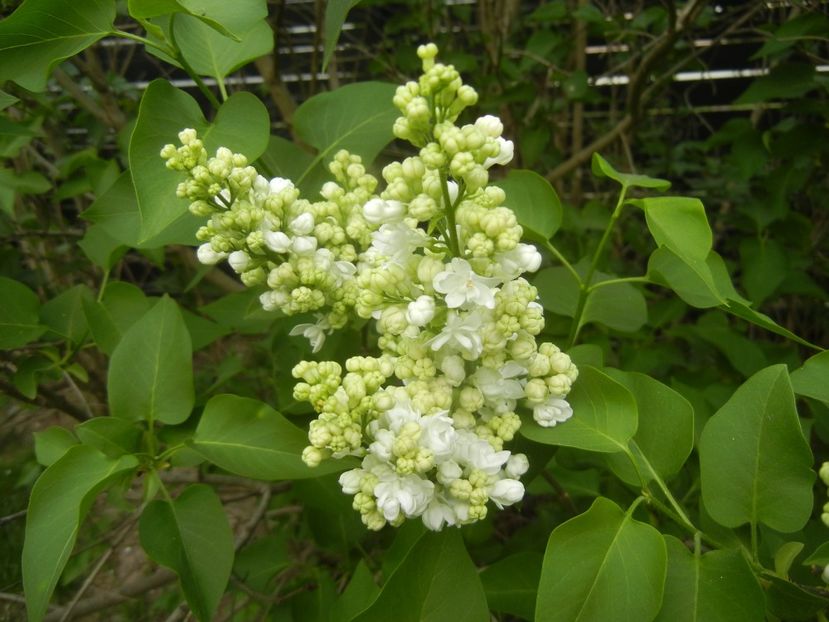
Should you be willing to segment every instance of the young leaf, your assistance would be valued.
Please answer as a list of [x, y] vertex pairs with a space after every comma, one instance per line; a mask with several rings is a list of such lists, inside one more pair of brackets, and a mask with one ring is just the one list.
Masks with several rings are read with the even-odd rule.
[[78, 445], [71, 448], [39, 477], [33, 488], [27, 514], [26, 532], [22, 559], [23, 571], [23, 582], [30, 622], [37, 622], [43, 618], [50, 598], [74, 545], [80, 525], [98, 492], [115, 477], [136, 467], [138, 463], [134, 456], [125, 456], [117, 460], [109, 459], [93, 448], [83, 445]]
[[301, 139], [319, 151], [307, 169], [294, 183], [306, 192], [317, 193], [322, 185], [330, 176], [323, 165], [342, 148], [362, 157], [365, 164], [370, 163], [382, 149], [394, 138], [391, 128], [399, 113], [392, 103], [396, 87], [391, 84], [376, 82], [362, 82], [345, 86], [333, 91], [318, 94], [305, 101], [297, 110], [294, 116], [294, 128]]
[[651, 255], [648, 262], [648, 277], [655, 282], [670, 288], [684, 301], [690, 305], [699, 308], [709, 308], [727, 303], [725, 299], [719, 290], [710, 267], [706, 261], [695, 259], [681, 258], [667, 247], [663, 246], [656, 249]]
[[735, 550], [715, 550], [699, 556], [692, 554], [683, 543], [674, 537], [665, 535], [668, 555], [668, 568], [662, 607], [655, 622], [732, 622], [738, 620], [747, 622], [764, 620], [765, 609], [763, 601], [763, 592], [754, 574], [741, 554]]
[[311, 470], [301, 459], [302, 450], [308, 445], [307, 432], [298, 428], [273, 409], [259, 401], [232, 395], [218, 395], [210, 399], [206, 405], [193, 439], [192, 448], [215, 464], [233, 473], [256, 479], [268, 480], [313, 478], [354, 467], [353, 460], [330, 460]]
[[173, 300], [165, 296], [125, 333], [112, 354], [108, 375], [108, 400], [111, 415], [125, 419], [176, 424], [183, 422], [190, 415], [194, 402], [191, 343], [189, 334], [176, 304]]
[[748, 523], [755, 525], [761, 522], [774, 529], [786, 533], [796, 531], [804, 526], [810, 515], [813, 501], [812, 488], [815, 476], [811, 469], [812, 455], [801, 428], [787, 371], [785, 365], [775, 365], [760, 371], [747, 380], [706, 424], [699, 445], [703, 503], [712, 518], [724, 526], [733, 528]]
[[625, 187], [638, 187], [664, 191], [670, 188], [671, 183], [669, 181], [644, 175], [622, 173], [618, 171], [606, 160], [598, 153], [594, 153], [592, 157], [592, 171], [595, 176], [610, 178]]
[[543, 557], [539, 552], [523, 552], [501, 559], [482, 571], [480, 576], [487, 598], [490, 610], [511, 614], [527, 620], [533, 619], [535, 604], [541, 572]]
[[[186, 93], [173, 87], [167, 80], [158, 79], [152, 82], [145, 92], [140, 105], [138, 117], [129, 145], [130, 168], [137, 198], [139, 217], [138, 244], [146, 244], [170, 226], [179, 221], [189, 222], [193, 233], [198, 221], [187, 212], [187, 201], [176, 197], [176, 187], [182, 178], [180, 173], [167, 169], [158, 154], [165, 144], [174, 143], [178, 132], [185, 128], [195, 128], [198, 132], [211, 156], [219, 146], [225, 146], [233, 151], [243, 153], [251, 162], [260, 156], [267, 146], [270, 124], [266, 108], [254, 95], [244, 92], [234, 94], [223, 104], [212, 125], [206, 122], [196, 101]], [[191, 235], [189, 240], [176, 240], [194, 244], [196, 239]]]
[[587, 366], [581, 368], [579, 377], [567, 399], [573, 408], [573, 416], [565, 423], [548, 428], [541, 427], [533, 421], [525, 422], [520, 432], [530, 440], [544, 444], [569, 446], [596, 452], [613, 453], [626, 450], [628, 442], [637, 430], [637, 408], [635, 398], [625, 387], [597, 369]]
[[211, 620], [229, 579], [234, 557], [233, 535], [220, 501], [213, 489], [203, 483], [190, 486], [173, 501], [155, 500], [146, 507], [139, 520], [139, 532], [141, 545], [152, 560], [171, 569], [177, 574], [186, 599], [196, 618], [203, 622]]
[[75, 433], [83, 444], [88, 445], [97, 449], [109, 457], [114, 458], [137, 452], [139, 448], [142, 435], [141, 429], [132, 422], [113, 417], [95, 417], [76, 426]]
[[361, 560], [357, 565], [347, 586], [340, 598], [336, 601], [332, 620], [339, 622], [348, 622], [367, 609], [375, 600], [380, 592], [365, 561]]
[[329, 0], [326, 4], [324, 22], [324, 42], [323, 71], [325, 71], [335, 50], [337, 41], [340, 35], [346, 17], [351, 8], [358, 4], [360, 0]]
[[238, 552], [235, 557], [233, 568], [234, 575], [251, 588], [263, 593], [272, 588], [271, 582], [278, 572], [291, 566], [292, 559], [288, 549], [287, 536], [283, 533], [275, 533], [256, 540]]
[[505, 179], [501, 180], [495, 184], [504, 190], [506, 194], [505, 205], [511, 209], [515, 214], [526, 235], [530, 238], [543, 242], [549, 240], [561, 226], [563, 213], [560, 201], [555, 191], [548, 181], [533, 171], [525, 170], [510, 170]]
[[66, 290], [44, 304], [40, 310], [40, 318], [45, 325], [49, 327], [51, 331], [75, 344], [80, 344], [87, 336], [89, 332], [86, 317], [84, 313], [84, 304], [93, 300], [92, 294], [87, 286], [81, 284]]
[[660, 533], [651, 526], [635, 520], [610, 500], [599, 497], [588, 511], [560, 525], [550, 535], [544, 558], [535, 613], [536, 622], [583, 622], [595, 620], [651, 620], [657, 613], [661, 604], [666, 572], [666, 547]]
[[480, 622], [489, 619], [486, 598], [477, 571], [468, 554], [459, 531], [454, 529], [447, 529], [440, 532], [428, 532], [422, 536], [390, 577], [377, 598], [368, 610], [355, 618], [353, 622], [386, 622], [393, 610], [396, 622]]
[[648, 228], [659, 247], [666, 247], [682, 259], [688, 261], [706, 261], [712, 246], [712, 233], [705, 214], [704, 206], [699, 199], [686, 197], [656, 197], [630, 201], [644, 210]]
[[656, 475], [664, 479], [678, 473], [693, 449], [694, 433], [694, 410], [690, 403], [673, 389], [644, 374], [614, 370], [606, 370], [608, 375], [625, 386], [636, 399], [638, 414], [638, 427], [633, 438], [637, 450], [633, 453], [640, 464], [638, 475], [633, 469], [628, 459], [620, 455], [611, 455], [606, 458], [614, 472], [628, 484], [641, 485], [640, 475], [648, 482]]
[[803, 339], [779, 325], [768, 316], [751, 308], [745, 301], [728, 298], [723, 309], [734, 315], [774, 333], [813, 349], [822, 350], [822, 348]]
[[197, 74], [211, 76], [219, 80], [256, 58], [270, 53], [274, 43], [274, 34], [267, 22], [263, 19], [256, 22], [246, 31], [239, 33], [239, 39], [235, 41], [220, 33], [197, 17], [184, 15], [176, 19], [173, 26], [175, 30], [176, 41], [182, 53]]
[[48, 328], [39, 324], [38, 310], [40, 305], [38, 298], [28, 287], [15, 280], [0, 276], [0, 299], [3, 303], [0, 307], [0, 349], [13, 349], [26, 344], [40, 336]]
[[46, 467], [50, 466], [56, 462], [72, 447], [78, 444], [78, 440], [68, 429], [58, 426], [51, 426], [45, 430], [34, 433], [35, 451], [35, 455], [38, 463]]
[[230, 3], [223, 0], [128, 0], [128, 8], [130, 15], [136, 18], [149, 18], [176, 13], [183, 13], [197, 18], [217, 32], [236, 41], [240, 41], [253, 24], [267, 16], [267, 8], [264, 0], [248, 0]]
[[43, 91], [53, 67], [63, 60], [75, 55], [111, 32], [116, 9], [115, 4], [108, 0], [78, 0], [71, 3], [57, 3], [52, 0], [26, 0], [7, 19], [0, 21], [0, 85], [8, 79], [31, 91]]
[[810, 358], [799, 368], [791, 373], [792, 386], [796, 394], [817, 399], [829, 403], [829, 351], [825, 351]]
[[111, 355], [124, 333], [139, 319], [148, 311], [152, 304], [140, 289], [129, 283], [121, 281], [113, 281], [108, 284], [101, 301], [84, 300], [84, 309], [88, 325], [93, 338], [100, 349], [107, 354]]

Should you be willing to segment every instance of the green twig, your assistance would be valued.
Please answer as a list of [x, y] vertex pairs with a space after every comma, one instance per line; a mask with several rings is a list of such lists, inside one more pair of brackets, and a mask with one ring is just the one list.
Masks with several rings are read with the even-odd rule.
[[639, 276], [637, 277], [625, 277], [610, 279], [598, 282], [588, 287], [588, 293], [605, 286], [623, 283], [649, 283], [652, 281], [646, 276]]
[[173, 54], [175, 58], [207, 99], [211, 106], [216, 110], [220, 108], [221, 104], [213, 93], [191, 66], [184, 56], [176, 41], [175, 34], [175, 22], [176, 14], [172, 13], [170, 20], [170, 24], [169, 28], [170, 40], [173, 50]]
[[545, 240], [544, 246], [572, 275], [580, 287], [582, 283], [581, 277], [572, 265], [562, 254], [549, 240]]
[[602, 237], [595, 251], [589, 267], [584, 279], [580, 284], [580, 290], [576, 310], [568, 339], [568, 349], [574, 345], [579, 333], [581, 327], [583, 314], [590, 289], [591, 281], [596, 270], [600, 259], [606, 246], [612, 231], [622, 211], [627, 190], [627, 186], [623, 185], [617, 202], [614, 210], [606, 227]]

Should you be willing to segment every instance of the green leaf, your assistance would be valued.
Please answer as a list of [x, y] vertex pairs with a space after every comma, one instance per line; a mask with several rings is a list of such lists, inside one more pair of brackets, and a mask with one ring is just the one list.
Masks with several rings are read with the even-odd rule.
[[793, 389], [796, 394], [827, 402], [829, 402], [829, 351], [825, 351], [810, 358], [798, 369], [792, 372], [791, 379]]
[[113, 417], [95, 417], [76, 426], [75, 433], [83, 444], [96, 448], [109, 457], [114, 458], [138, 452], [143, 432], [134, 423]]
[[379, 594], [380, 590], [374, 581], [372, 574], [364, 560], [360, 560], [357, 565], [347, 587], [340, 598], [336, 601], [333, 619], [337, 621], [348, 622], [364, 611], [372, 604]]
[[236, 554], [233, 569], [234, 575], [254, 590], [265, 593], [272, 588], [271, 583], [276, 574], [292, 565], [292, 559], [288, 551], [287, 538], [284, 534], [271, 534], [255, 541], [244, 548]]
[[174, 22], [176, 42], [185, 58], [196, 73], [211, 76], [220, 80], [254, 59], [272, 52], [274, 41], [274, 34], [269, 25], [264, 19], [257, 21], [248, 30], [239, 33], [239, 40], [235, 41], [218, 32], [199, 18], [184, 14]]
[[630, 201], [644, 211], [648, 228], [659, 247], [666, 247], [683, 260], [705, 262], [712, 248], [712, 234], [702, 202], [698, 199], [685, 197], [656, 197]]
[[773, 32], [760, 49], [751, 56], [752, 60], [772, 55], [777, 55], [797, 44], [816, 36], [821, 38], [829, 29], [829, 18], [817, 12], [806, 12], [805, 14], [797, 15], [781, 25]]
[[[647, 303], [641, 291], [629, 283], [617, 283], [595, 288], [589, 292], [582, 313], [581, 326], [594, 322], [622, 332], [635, 332], [647, 322]], [[533, 280], [533, 285], [538, 288], [541, 301], [544, 308], [560, 315], [574, 317], [578, 307], [579, 285], [573, 274], [564, 267], [551, 267], [540, 270]], [[594, 283], [609, 280], [617, 277], [596, 271], [593, 278]], [[576, 271], [583, 272], [581, 264], [576, 266]]]
[[265, 480], [313, 478], [357, 466], [350, 460], [330, 460], [313, 469], [301, 461], [301, 453], [308, 444], [307, 432], [298, 428], [273, 409], [259, 401], [232, 395], [218, 395], [210, 399], [206, 405], [193, 439], [192, 447], [207, 459], [225, 470], [250, 478]]
[[326, 4], [324, 22], [324, 44], [323, 71], [325, 71], [335, 50], [337, 41], [340, 35], [346, 17], [351, 8], [358, 4], [360, 0], [328, 0]]
[[98, 492], [115, 477], [135, 468], [138, 463], [134, 456], [126, 456], [117, 460], [111, 460], [93, 448], [82, 445], [78, 445], [69, 449], [64, 456], [44, 471], [33, 487], [27, 514], [26, 531], [22, 560], [24, 589], [26, 597], [29, 620], [35, 622], [42, 620], [52, 593], [73, 549], [80, 525]]
[[56, 3], [52, 0], [26, 0], [7, 18], [0, 23], [0, 85], [8, 79], [31, 91], [44, 91], [50, 72], [59, 62], [76, 54], [110, 33], [115, 15], [115, 4], [109, 0], [80, 0], [70, 3]]
[[606, 457], [614, 472], [623, 480], [632, 485], [641, 485], [640, 473], [647, 483], [656, 475], [665, 480], [679, 472], [693, 448], [694, 436], [694, 410], [690, 403], [678, 393], [666, 385], [644, 374], [607, 369], [608, 375], [626, 387], [636, 400], [638, 415], [638, 426], [633, 439], [635, 445], [633, 453], [639, 465], [639, 474], [634, 470], [628, 459], [620, 454]]
[[826, 566], [829, 562], [829, 542], [824, 542], [809, 556], [803, 561], [803, 565], [811, 565]]
[[159, 154], [164, 145], [175, 142], [178, 132], [185, 128], [196, 128], [210, 155], [221, 145], [243, 154], [253, 162], [267, 147], [270, 124], [267, 110], [259, 99], [247, 92], [234, 93], [221, 107], [213, 124], [207, 124], [196, 101], [186, 93], [173, 87], [167, 80], [160, 79], [152, 82], [145, 92], [140, 105], [138, 117], [129, 145], [130, 168], [137, 198], [139, 215], [139, 229], [138, 244], [145, 244], [178, 221], [189, 221], [191, 232], [189, 238], [178, 241], [194, 244], [196, 240], [192, 235], [199, 220], [188, 213], [188, 201], [176, 197], [176, 187], [182, 180], [181, 173], [168, 169]]
[[800, 542], [785, 542], [777, 551], [774, 556], [774, 563], [775, 573], [783, 579], [788, 579], [789, 571], [796, 558], [801, 552], [805, 545]]
[[679, 539], [665, 535], [668, 555], [668, 567], [662, 606], [655, 622], [706, 622], [763, 621], [765, 612], [762, 590], [751, 569], [740, 552], [735, 550], [711, 551], [703, 555], [693, 555]]
[[139, 288], [129, 283], [118, 281], [114, 281], [107, 284], [101, 302], [84, 300], [84, 310], [89, 328], [94, 340], [100, 349], [107, 354], [111, 355], [124, 333], [150, 309], [151, 303]]
[[789, 533], [802, 528], [810, 516], [813, 501], [812, 488], [815, 476], [811, 469], [812, 454], [802, 432], [795, 407], [794, 397], [785, 365], [775, 365], [760, 371], [747, 380], [706, 424], [699, 442], [702, 494], [706, 509], [713, 519], [724, 526], [734, 528], [746, 523], [756, 524], [761, 522], [778, 531]]
[[524, 422], [520, 432], [527, 438], [536, 442], [553, 445], [561, 445], [598, 452], [611, 453], [627, 450], [627, 444], [637, 430], [637, 408], [635, 398], [625, 387], [597, 369], [587, 366], [580, 368], [579, 377], [567, 399], [573, 409], [574, 414], [570, 419], [553, 427], [545, 428], [532, 421]]
[[18, 102], [19, 100], [18, 98], [4, 91], [0, 90], [0, 111], [2, 111]]
[[803, 339], [779, 325], [767, 315], [753, 309], [743, 301], [729, 298], [726, 303], [723, 309], [734, 315], [774, 333], [813, 349], [821, 350], [823, 349]]
[[655, 250], [651, 255], [648, 262], [648, 277], [655, 282], [670, 288], [684, 301], [689, 305], [700, 308], [709, 308], [727, 303], [718, 288], [711, 269], [707, 261], [680, 257], [668, 248], [663, 246]]
[[301, 149], [295, 144], [279, 136], [270, 136], [268, 146], [260, 159], [275, 176], [293, 180], [299, 179], [311, 166], [314, 159], [312, 155]]
[[194, 402], [191, 343], [189, 334], [176, 304], [173, 300], [166, 296], [160, 300], [139, 320], [128, 329], [114, 350], [110, 362], [108, 376], [108, 400], [111, 415], [125, 419], [176, 424], [183, 422], [190, 415]]
[[595, 176], [609, 178], [619, 183], [624, 187], [638, 187], [664, 191], [670, 188], [671, 183], [669, 181], [644, 175], [622, 173], [618, 171], [598, 153], [594, 153], [592, 157], [592, 171]]
[[46, 467], [50, 466], [56, 462], [72, 447], [78, 444], [78, 440], [68, 429], [58, 426], [51, 426], [45, 430], [34, 433], [35, 451], [35, 455], [38, 463]]
[[550, 535], [544, 558], [535, 613], [536, 622], [577, 622], [599, 620], [652, 620], [659, 610], [666, 573], [666, 547], [660, 533], [651, 526], [635, 520], [610, 500], [599, 497], [588, 511], [558, 526]]
[[750, 238], [740, 242], [740, 251], [742, 271], [741, 283], [750, 298], [756, 303], [761, 303], [775, 292], [785, 279], [789, 271], [786, 255], [781, 245], [773, 240], [760, 240]]
[[499, 181], [495, 184], [504, 190], [506, 194], [505, 206], [509, 207], [516, 215], [519, 223], [524, 230], [525, 235], [532, 239], [543, 242], [548, 240], [554, 235], [561, 225], [563, 212], [560, 201], [555, 191], [548, 181], [533, 171], [525, 170], [510, 170], [505, 179]]
[[293, 121], [296, 134], [304, 141], [319, 151], [307, 169], [295, 182], [306, 193], [317, 193], [324, 182], [330, 178], [326, 164], [339, 150], [344, 149], [361, 156], [365, 164], [371, 163], [380, 151], [393, 139], [392, 126], [399, 113], [392, 103], [396, 87], [392, 84], [377, 82], [363, 82], [345, 86], [335, 90], [318, 94], [305, 101], [296, 111]]
[[[592, 322], [600, 323], [610, 328], [624, 332], [635, 332], [645, 325], [648, 318], [646, 301], [642, 291], [630, 283], [615, 283], [594, 289], [588, 294], [583, 311], [581, 321], [582, 326]], [[594, 283], [609, 280], [614, 277], [597, 272], [594, 276]]]
[[89, 260], [104, 270], [110, 270], [121, 258], [127, 250], [127, 246], [112, 236], [102, 224], [93, 224], [87, 228], [83, 238], [79, 240], [78, 245]]
[[208, 621], [212, 619], [230, 576], [234, 557], [233, 535], [218, 496], [208, 485], [196, 484], [190, 486], [172, 502], [160, 500], [152, 501], [142, 513], [139, 524], [140, 542], [149, 557], [158, 563], [171, 569], [178, 575], [183, 592], [192, 611], [199, 620]]
[[533, 619], [535, 604], [541, 572], [543, 557], [539, 552], [522, 552], [500, 559], [490, 566], [483, 570], [480, 576], [487, 598], [489, 608], [494, 611], [511, 614], [527, 620]]
[[265, 0], [240, 0], [230, 3], [223, 0], [129, 0], [128, 7], [130, 15], [136, 18], [149, 18], [176, 13], [183, 13], [197, 18], [218, 32], [239, 42], [253, 24], [267, 16], [267, 9]]
[[40, 320], [60, 337], [65, 338], [74, 344], [80, 344], [88, 335], [88, 327], [86, 317], [84, 313], [84, 303], [93, 299], [91, 291], [86, 285], [76, 285], [60, 294], [43, 305], [40, 310]]
[[389, 578], [378, 597], [367, 611], [355, 618], [353, 622], [386, 622], [393, 610], [396, 622], [480, 622], [489, 619], [486, 597], [477, 571], [466, 550], [460, 532], [454, 529], [438, 532], [429, 532], [423, 535], [411, 549], [406, 557]]
[[808, 591], [799, 586], [771, 574], [764, 574], [763, 579], [767, 581], [769, 585], [764, 591], [767, 613], [787, 622], [804, 620], [813, 621], [817, 612], [826, 610], [829, 605], [829, 600], [815, 591]]
[[40, 304], [36, 295], [26, 286], [15, 280], [0, 276], [0, 299], [3, 303], [0, 307], [0, 349], [13, 349], [24, 345], [40, 336], [47, 328], [39, 324], [39, 316], [38, 312]]

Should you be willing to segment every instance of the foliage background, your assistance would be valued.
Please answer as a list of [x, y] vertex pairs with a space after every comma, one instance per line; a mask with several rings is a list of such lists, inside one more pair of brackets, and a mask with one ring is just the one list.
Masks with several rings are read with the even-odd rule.
[[[227, 92], [250, 91], [267, 105], [273, 132], [307, 149], [295, 119], [299, 105], [319, 93], [363, 79], [399, 82], [418, 74], [414, 46], [430, 39], [481, 93], [481, 112], [499, 114], [518, 147], [514, 167], [533, 169], [555, 185], [565, 216], [555, 246], [573, 260], [590, 255], [607, 223], [616, 190], [590, 173], [590, 155], [597, 150], [620, 169], [672, 180], [674, 193], [697, 197], [705, 204], [715, 243], [738, 289], [781, 326], [815, 345], [829, 344], [828, 297], [827, 85], [829, 20], [824, 2], [515, 2], [361, 2], [349, 12], [337, 48], [324, 70], [325, 2], [269, 2], [268, 30], [249, 41], [276, 41], [272, 55], [255, 50], [225, 78]], [[171, 295], [183, 309], [193, 342], [197, 410], [214, 394], [229, 392], [262, 400], [287, 415], [303, 415], [291, 398], [290, 367], [308, 354], [305, 342], [285, 336], [297, 320], [277, 321], [250, 312], [249, 299], [229, 273], [199, 267], [190, 248], [174, 245], [135, 249], [116, 242], [90, 209], [128, 165], [128, 144], [144, 89], [159, 76], [190, 93], [207, 112], [211, 104], [189, 76], [129, 39], [106, 37], [54, 69], [46, 90], [37, 93], [6, 82], [12, 100], [0, 121], [0, 275], [24, 283], [36, 293], [47, 333], [32, 344], [0, 352], [2, 477], [0, 617], [21, 619], [20, 556], [28, 491], [49, 458], [35, 455], [35, 432], [43, 453], [61, 442], [50, 429], [107, 414], [107, 356], [90, 344], [83, 299], [118, 281], [118, 300], [132, 321], [145, 311], [145, 296]], [[366, 534], [332, 477], [268, 485], [219, 472], [182, 450], [168, 476], [170, 486], [201, 480], [217, 489], [241, 551], [217, 619], [326, 619], [343, 587], [389, 574], [417, 534]], [[634, 285], [648, 305], [618, 299], [581, 332], [580, 342], [599, 347], [604, 365], [649, 374], [679, 392], [694, 405], [697, 440], [705, 423], [746, 379], [775, 362], [796, 369], [815, 351], [712, 308], [695, 308], [666, 289]], [[608, 471], [604, 461], [562, 449], [553, 468], [534, 480], [525, 503], [463, 532], [468, 551], [480, 569], [493, 615], [503, 620], [529, 615], [521, 602], [533, 601], [543, 553], [538, 546], [560, 522], [587, 510], [599, 493], [626, 504], [636, 496]], [[87, 605], [91, 619], [111, 619], [100, 595], [134, 586], [134, 597], [114, 610], [124, 619], [183, 619], [187, 610], [170, 571], [151, 571], [138, 544], [131, 507], [142, 491], [126, 489], [95, 505], [52, 601], [65, 604], [78, 595], [77, 614]], [[645, 274], [651, 246], [642, 216], [631, 215], [615, 230], [604, 271], [622, 275]], [[763, 555], [768, 567], [788, 539], [806, 545], [790, 561], [792, 581], [821, 597], [814, 564], [801, 565], [825, 537], [817, 513], [797, 538], [765, 531]], [[548, 313], [548, 334], [565, 343], [574, 311], [559, 303], [553, 259], [536, 279]], [[829, 412], [823, 400], [802, 398], [799, 403], [816, 465], [826, 458]], [[672, 483], [689, 506], [700, 505], [698, 463], [693, 459]], [[320, 357], [341, 361], [364, 337], [357, 330], [331, 339]], [[489, 588], [519, 566], [527, 576], [504, 593]], [[128, 32], [142, 32], [120, 2], [115, 25]], [[400, 144], [391, 144], [374, 167], [402, 153]], [[770, 615], [793, 610], [780, 595]], [[694, 506], [705, 528], [725, 531]], [[191, 433], [194, 422], [169, 430], [172, 435]], [[206, 89], [218, 97], [215, 81], [205, 77]], [[3, 2], [7, 16], [19, 4]], [[817, 508], [826, 496], [817, 484]]]

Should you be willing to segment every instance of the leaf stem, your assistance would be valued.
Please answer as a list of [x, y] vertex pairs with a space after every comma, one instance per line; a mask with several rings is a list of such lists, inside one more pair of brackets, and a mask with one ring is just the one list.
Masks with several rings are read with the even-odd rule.
[[545, 240], [544, 246], [573, 276], [580, 287], [582, 283], [581, 277], [572, 265], [554, 245], [549, 240]]
[[213, 93], [191, 66], [184, 56], [176, 41], [175, 34], [175, 23], [176, 13], [171, 14], [169, 30], [170, 40], [173, 50], [173, 55], [206, 98], [212, 107], [217, 111], [221, 106], [221, 104]]
[[139, 42], [146, 46], [154, 48], [166, 54], [174, 55], [174, 52], [167, 46], [155, 42], [148, 38], [128, 32], [117, 29], [113, 29], [109, 34], [115, 36]]
[[646, 276], [639, 276], [637, 277], [626, 277], [610, 279], [598, 282], [588, 287], [588, 293], [605, 286], [623, 283], [649, 283], [652, 281]]
[[568, 349], [574, 345], [580, 331], [582, 322], [582, 318], [590, 290], [591, 281], [596, 270], [600, 259], [606, 246], [616, 222], [621, 214], [628, 188], [626, 185], [622, 185], [618, 200], [600, 241], [595, 251], [584, 279], [580, 284], [580, 289], [579, 296], [568, 341]]

